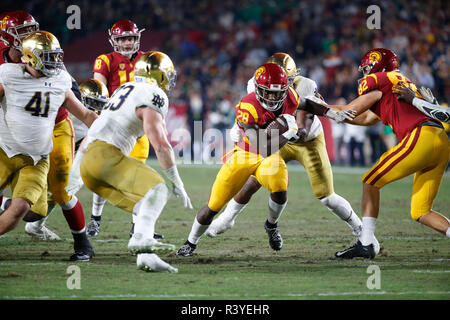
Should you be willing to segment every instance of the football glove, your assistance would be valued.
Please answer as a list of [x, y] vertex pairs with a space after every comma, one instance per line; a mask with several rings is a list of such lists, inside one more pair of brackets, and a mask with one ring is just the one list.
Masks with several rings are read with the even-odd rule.
[[279, 117], [284, 117], [284, 118], [286, 121], [288, 126], [288, 130], [284, 133], [281, 135], [284, 137], [288, 140], [294, 139], [294, 140], [299, 138], [297, 134], [298, 132], [298, 128], [295, 117], [293, 115], [289, 114], [283, 114]]
[[346, 110], [338, 111], [331, 109], [329, 109], [325, 114], [325, 116], [336, 121], [337, 123], [341, 123], [345, 121], [345, 120], [349, 120], [350, 121], [354, 119], [356, 115], [356, 112], [352, 110]]
[[183, 202], [185, 208], [193, 209], [193, 207], [191, 203], [191, 201], [184, 188], [183, 182], [182, 181], [178, 173], [178, 171], [176, 165], [174, 165], [174, 166], [170, 168], [163, 171], [167, 178], [172, 182], [173, 192], [176, 198], [180, 198], [184, 201]]
[[241, 140], [242, 136], [241, 137], [241, 132], [236, 122], [231, 129], [229, 133], [230, 135], [231, 140], [236, 143], [237, 143]]
[[437, 100], [434, 96], [430, 88], [425, 88], [427, 87], [422, 86], [419, 90], [420, 93], [424, 99], [430, 103], [434, 104], [438, 104], [437, 101]]

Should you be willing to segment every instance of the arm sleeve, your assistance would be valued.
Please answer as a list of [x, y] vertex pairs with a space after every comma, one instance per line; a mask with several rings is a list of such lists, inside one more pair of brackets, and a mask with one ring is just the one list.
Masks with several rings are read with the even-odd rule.
[[423, 113], [428, 116], [436, 120], [447, 123], [450, 123], [450, 108], [441, 106], [441, 105], [429, 103], [429, 102], [416, 97], [416, 98], [413, 99], [412, 104]]

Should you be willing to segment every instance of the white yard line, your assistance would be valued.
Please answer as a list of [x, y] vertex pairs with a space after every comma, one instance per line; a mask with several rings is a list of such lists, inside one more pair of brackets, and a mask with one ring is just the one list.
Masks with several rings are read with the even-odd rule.
[[77, 299], [109, 299], [132, 298], [134, 299], [139, 298], [159, 298], [157, 299], [166, 298], [170, 299], [185, 298], [210, 298], [214, 299], [215, 297], [236, 298], [240, 298], [247, 299], [248, 297], [257, 298], [272, 298], [295, 297], [329, 297], [356, 296], [364, 295], [367, 296], [377, 296], [390, 295], [394, 296], [413, 295], [450, 295], [450, 291], [408, 291], [400, 292], [378, 291], [368, 291], [364, 292], [356, 291], [354, 292], [329, 292], [307, 293], [286, 293], [275, 295], [266, 294], [258, 295], [221, 294], [165, 294], [143, 295], [130, 294], [116, 295], [103, 295], [81, 296], [74, 295], [66, 296], [1, 296], [0, 298], [5, 300], [28, 299], [44, 300], [51, 299], [60, 299], [64, 298]]

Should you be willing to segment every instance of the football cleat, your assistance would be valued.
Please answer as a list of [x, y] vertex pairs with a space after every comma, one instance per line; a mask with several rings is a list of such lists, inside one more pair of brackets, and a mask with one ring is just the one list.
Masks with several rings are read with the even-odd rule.
[[70, 256], [70, 261], [89, 261], [95, 254], [93, 247], [89, 244], [82, 247], [75, 247], [75, 253]]
[[93, 237], [95, 237], [99, 235], [100, 227], [100, 222], [97, 221], [93, 219], [91, 219], [88, 224], [87, 227], [87, 235]]
[[148, 238], [144, 239], [142, 234], [138, 233], [134, 233], [129, 241], [128, 245], [128, 249], [132, 254], [145, 253], [152, 253], [157, 252], [162, 253], [166, 253], [174, 251], [177, 248], [173, 245], [160, 242], [152, 238]]
[[137, 268], [144, 271], [149, 272], [160, 272], [167, 271], [170, 273], [177, 273], [178, 269], [173, 267], [161, 259], [155, 254], [149, 254], [145, 253], [143, 254], [138, 254], [137, 257]]
[[[153, 238], [157, 240], [160, 240], [165, 238], [164, 235], [156, 233], [155, 232]], [[131, 238], [133, 236], [134, 232], [134, 223], [132, 223], [132, 226], [129, 233], [129, 237]]]
[[267, 220], [264, 226], [269, 238], [269, 244], [272, 249], [278, 251], [282, 249], [283, 241], [277, 225], [274, 227], [269, 227], [268, 222]]
[[32, 236], [45, 241], [60, 241], [61, 239], [57, 234], [45, 227], [45, 225], [38, 225], [32, 222], [28, 222], [27, 224], [26, 222], [25, 229], [26, 233]]
[[218, 218], [214, 220], [208, 228], [206, 232], [206, 235], [213, 238], [217, 236], [219, 234], [221, 234], [230, 229], [234, 226], [235, 222], [235, 220], [226, 220], [220, 216]]
[[358, 240], [355, 245], [354, 245], [349, 248], [345, 249], [346, 250], [336, 252], [335, 255], [336, 258], [345, 259], [352, 259], [358, 257], [372, 259], [376, 256], [375, 252], [374, 245], [372, 244], [365, 246]]
[[178, 256], [188, 257], [193, 255], [194, 250], [196, 249], [197, 245], [191, 243], [187, 240], [184, 244], [184, 245], [179, 248], [176, 254]]

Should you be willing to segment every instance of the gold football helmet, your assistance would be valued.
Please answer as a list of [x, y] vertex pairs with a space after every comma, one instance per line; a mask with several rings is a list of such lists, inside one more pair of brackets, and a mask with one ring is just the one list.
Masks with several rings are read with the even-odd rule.
[[149, 51], [144, 54], [136, 61], [134, 71], [134, 80], [140, 82], [146, 82], [156, 84], [169, 95], [174, 87], [175, 87], [177, 74], [174, 66], [168, 55], [158, 51]]
[[108, 89], [104, 83], [96, 79], [87, 79], [79, 84], [79, 87], [81, 94], [83, 104], [89, 109], [94, 111], [99, 114], [108, 100], [109, 96]]
[[287, 74], [290, 85], [293, 83], [295, 78], [300, 75], [300, 69], [301, 68], [297, 69], [295, 62], [290, 55], [281, 52], [277, 52], [270, 57], [269, 58], [266, 62], [267, 63], [274, 63], [280, 66], [286, 73]]
[[63, 51], [56, 37], [52, 34], [46, 31], [35, 31], [23, 39], [22, 44], [22, 61], [26, 63], [34, 69], [39, 71], [46, 76], [50, 77], [51, 76], [58, 75], [63, 68]]

